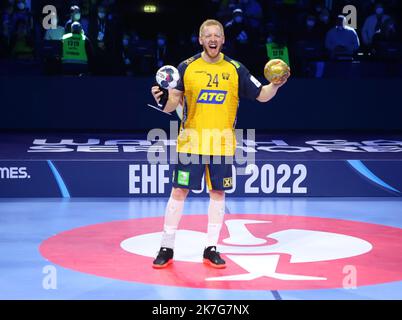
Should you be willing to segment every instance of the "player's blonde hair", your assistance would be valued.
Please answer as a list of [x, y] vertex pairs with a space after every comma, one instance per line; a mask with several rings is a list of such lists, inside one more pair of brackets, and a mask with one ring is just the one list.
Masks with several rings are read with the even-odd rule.
[[199, 35], [201, 38], [203, 31], [203, 30], [205, 27], [212, 26], [218, 26], [220, 29], [222, 33], [222, 36], [224, 36], [224, 28], [222, 24], [218, 21], [213, 19], [209, 19], [205, 21], [204, 21], [200, 27], [199, 31]]

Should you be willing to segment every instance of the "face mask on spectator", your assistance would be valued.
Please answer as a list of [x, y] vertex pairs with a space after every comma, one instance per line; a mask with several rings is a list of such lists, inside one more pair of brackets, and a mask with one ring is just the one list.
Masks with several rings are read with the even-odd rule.
[[73, 15], [73, 19], [76, 21], [80, 20], [81, 14], [80, 13], [76, 13]]
[[199, 39], [195, 36], [192, 36], [191, 38], [191, 42], [194, 44], [196, 44], [198, 40]]
[[267, 37], [266, 39], [266, 43], [273, 43], [273, 38], [271, 37]]
[[104, 12], [100, 12], [99, 11], [98, 16], [100, 19], [104, 19], [106, 15]]
[[23, 10], [25, 9], [25, 4], [23, 2], [19, 2], [17, 5], [18, 9]]
[[380, 7], [376, 8], [376, 14], [378, 15], [382, 15], [384, 12], [384, 8]]
[[123, 46], [127, 47], [129, 44], [129, 40], [127, 39], [123, 39], [123, 43], [122, 41], [123, 45]]
[[322, 15], [321, 20], [323, 23], [328, 23], [329, 19], [329, 16], [323, 16]]
[[163, 47], [165, 44], [165, 40], [163, 39], [158, 39], [157, 42], [158, 46]]
[[339, 22], [336, 27], [336, 28], [340, 30], [344, 29], [344, 24], [340, 22]]
[[235, 18], [234, 16], [234, 21], [237, 23], [242, 23], [243, 19], [243, 17], [241, 16], [236, 16]]
[[307, 20], [307, 26], [312, 27], [316, 26], [315, 25], [315, 21], [313, 20]]

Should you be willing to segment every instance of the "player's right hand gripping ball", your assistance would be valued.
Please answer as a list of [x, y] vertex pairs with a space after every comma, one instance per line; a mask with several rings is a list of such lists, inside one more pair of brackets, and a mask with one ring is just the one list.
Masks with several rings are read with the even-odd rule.
[[290, 75], [290, 69], [289, 67], [283, 60], [279, 59], [271, 59], [265, 66], [264, 71], [264, 75], [267, 80], [272, 83], [278, 85], [283, 83]]
[[172, 89], [176, 88], [177, 85], [180, 78], [180, 75], [178, 70], [173, 66], [169, 65], [165, 65], [158, 70], [156, 74], [156, 80], [160, 87], [164, 89]]

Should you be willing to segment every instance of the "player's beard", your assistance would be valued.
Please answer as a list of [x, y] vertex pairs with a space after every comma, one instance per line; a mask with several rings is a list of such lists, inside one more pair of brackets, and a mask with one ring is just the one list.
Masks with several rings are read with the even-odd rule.
[[218, 57], [221, 51], [223, 45], [216, 45], [218, 46], [214, 49], [210, 48], [209, 45], [203, 46], [204, 51], [206, 54], [210, 59], [214, 59]]

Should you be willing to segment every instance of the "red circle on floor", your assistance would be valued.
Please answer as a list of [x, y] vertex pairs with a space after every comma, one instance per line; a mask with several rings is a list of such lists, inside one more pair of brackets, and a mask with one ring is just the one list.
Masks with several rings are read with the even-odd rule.
[[[163, 223], [163, 217], [144, 218], [96, 224], [69, 230], [51, 237], [43, 242], [40, 247], [41, 254], [51, 262], [70, 269], [99, 276], [142, 283], [197, 288], [249, 290], [282, 290], [340, 288], [369, 285], [402, 280], [402, 229], [375, 224], [326, 218], [255, 214], [231, 214], [226, 216], [218, 247], [227, 263], [227, 269], [213, 269], [185, 257], [162, 270], [152, 269], [152, 262], [159, 246], [160, 233]], [[191, 243], [198, 243], [205, 233], [207, 222], [207, 215], [191, 215], [183, 217], [179, 230], [187, 230], [183, 237], [189, 237], [189, 245], [180, 244], [189, 254], [194, 247]], [[203, 252], [195, 252], [200, 258]], [[143, 249], [147, 252], [137, 253]]]

